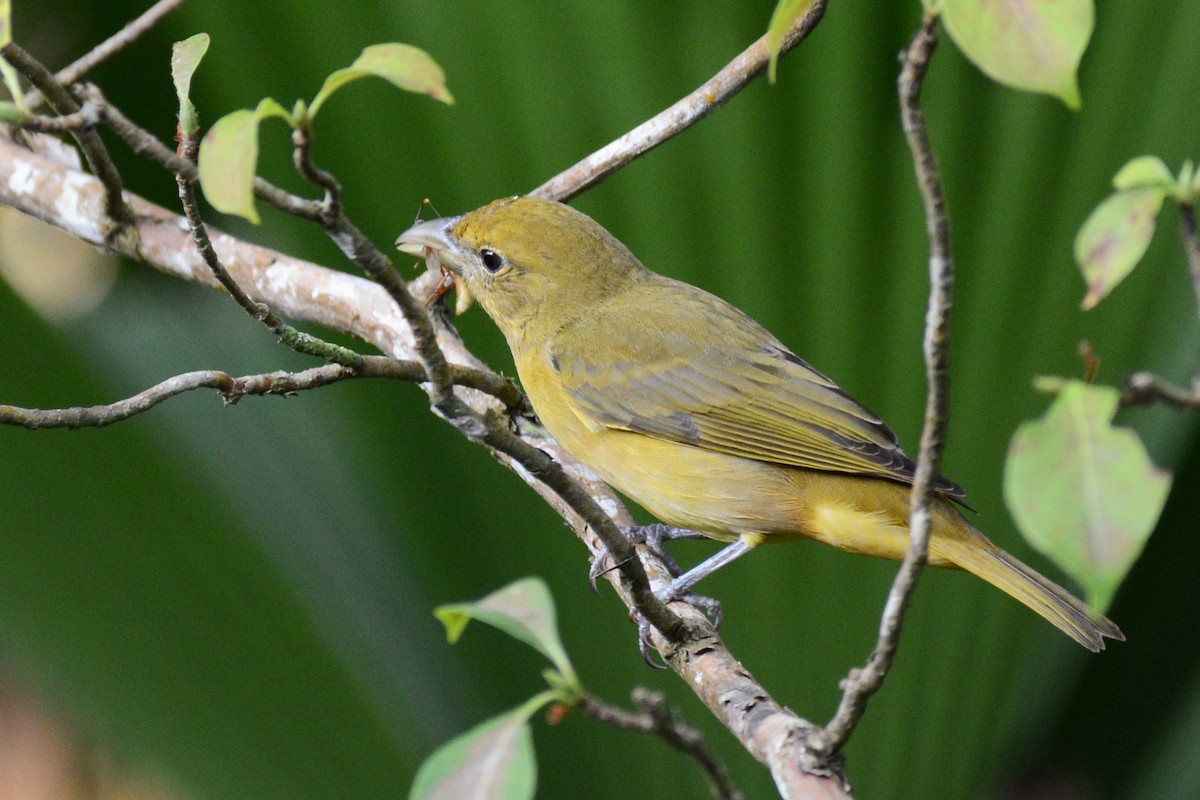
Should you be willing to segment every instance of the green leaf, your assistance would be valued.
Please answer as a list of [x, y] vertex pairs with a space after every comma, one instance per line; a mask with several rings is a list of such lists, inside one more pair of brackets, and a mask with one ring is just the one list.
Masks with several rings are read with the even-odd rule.
[[424, 51], [409, 45], [398, 43], [388, 43], [367, 47], [351, 66], [330, 74], [310, 105], [310, 119], [316, 115], [321, 105], [340, 87], [354, 80], [369, 76], [381, 77], [404, 91], [427, 94], [433, 98], [447, 104], [453, 104], [453, 98], [446, 86], [444, 73], [440, 66]]
[[1114, 187], [1118, 190], [1145, 188], [1174, 189], [1178, 183], [1162, 160], [1154, 156], [1139, 156], [1129, 161], [1118, 171], [1113, 180]]
[[470, 618], [490, 625], [527, 644], [545, 655], [574, 687], [578, 686], [576, 674], [561, 642], [556, 626], [556, 614], [552, 598], [546, 584], [540, 578], [530, 577], [516, 581], [476, 602], [444, 605], [435, 609], [434, 614], [446, 627], [449, 640], [453, 643], [460, 637]]
[[185, 138], [192, 139], [199, 130], [199, 124], [194, 106], [190, 100], [190, 83], [195, 70], [204, 56], [210, 44], [210, 37], [205, 33], [199, 33], [183, 41], [174, 43], [172, 50], [171, 66], [172, 78], [180, 105], [179, 112], [180, 131]]
[[769, 50], [768, 79], [771, 84], [775, 84], [777, 63], [785, 34], [795, 23], [799, 19], [807, 14], [813, 4], [813, 0], [778, 0], [769, 23], [767, 33], [767, 42]]
[[255, 110], [241, 110], [233, 112], [218, 120], [202, 139], [198, 167], [201, 185], [210, 205], [222, 212], [241, 216], [256, 224], [260, 221], [253, 202], [253, 181], [255, 176], [258, 151], [258, 126], [262, 119], [269, 117], [281, 117], [291, 122], [290, 114], [274, 100], [267, 98], [260, 102]]
[[0, 0], [0, 48], [11, 42], [11, 5], [10, 0]]
[[1167, 191], [1160, 188], [1138, 188], [1116, 192], [1101, 203], [1089, 216], [1079, 231], [1074, 244], [1075, 259], [1079, 265], [1087, 286], [1087, 292], [1081, 304], [1084, 311], [1093, 308], [1128, 275], [1144, 255], [1155, 230], [1156, 218]]
[[943, 19], [952, 37], [968, 58], [987, 75], [998, 82], [1020, 89], [1046, 93], [1059, 97], [1070, 108], [1076, 110], [1081, 106], [1076, 70], [1088, 43], [1094, 24], [1094, 0], [943, 0]]
[[536, 766], [528, 718], [531, 712], [526, 705], [485, 722], [440, 747], [423, 763], [416, 776], [409, 796], [411, 800], [459, 800], [466, 798], [521, 800], [533, 797], [536, 784]]
[[1134, 431], [1110, 425], [1120, 397], [1117, 389], [1068, 380], [1043, 419], [1020, 425], [1011, 442], [1005, 470], [1004, 491], [1006, 504], [1026, 539], [1085, 587], [1090, 605], [1100, 611], [1106, 610], [1116, 589], [1140, 553], [1161, 512], [1171, 485], [1171, 475], [1153, 465]]

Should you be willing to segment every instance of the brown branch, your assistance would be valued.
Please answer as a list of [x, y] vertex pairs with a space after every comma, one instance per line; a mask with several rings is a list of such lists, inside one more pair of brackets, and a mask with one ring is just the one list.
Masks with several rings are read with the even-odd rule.
[[[122, 179], [98, 134], [90, 128], [81, 128], [71, 132], [84, 154], [92, 171], [105, 186], [105, 213], [116, 225], [105, 237], [109, 239], [123, 235], [131, 222], [131, 212], [124, 200]], [[55, 112], [60, 115], [69, 115], [81, 111], [78, 103], [42, 64], [14, 42], [10, 42], [0, 49], [0, 54], [15, 68], [27, 77], [44, 95]]]
[[[286, 323], [264, 303], [254, 301], [228, 273], [214, 249], [194, 194], [193, 183], [178, 173], [176, 179], [179, 195], [196, 249], [216, 279], [250, 317], [260, 322], [279, 338], [281, 342], [295, 351], [356, 369], [362, 362], [362, 356], [356, 352], [303, 332]], [[185, 162], [194, 163], [198, 152], [198, 142], [185, 135], [180, 144], [180, 153]]]
[[94, 107], [85, 104], [75, 113], [59, 116], [33, 115], [21, 121], [19, 125], [22, 129], [49, 134], [59, 134], [72, 133], [81, 129], [93, 127], [98, 124], [100, 120], [99, 115]]
[[179, 394], [203, 388], [217, 389], [227, 404], [234, 404], [245, 395], [289, 394], [326, 385], [348, 378], [359, 377], [354, 371], [340, 365], [326, 365], [298, 373], [279, 372], [234, 378], [224, 372], [211, 370], [186, 373], [172, 377], [131, 397], [111, 404], [59, 409], [30, 409], [0, 404], [0, 423], [29, 429], [103, 427], [142, 413]]
[[[151, 133], [130, 120], [116, 107], [110, 104], [99, 88], [92, 84], [79, 84], [72, 88], [85, 104], [84, 111], [91, 105], [98, 120], [116, 134], [136, 155], [145, 158], [178, 176], [184, 176], [191, 183], [198, 181], [198, 169], [194, 163], [180, 157], [174, 149], [165, 145]], [[286, 213], [312, 221], [318, 221], [321, 211], [321, 204], [285, 191], [260, 177], [255, 177], [253, 185], [254, 195], [259, 199]]]
[[[529, 195], [564, 202], [601, 182], [636, 158], [690, 127], [718, 109], [766, 70], [770, 55], [767, 39], [764, 35], [693, 92], [611, 143], [531, 191]], [[821, 20], [825, 12], [826, 0], [815, 0], [806, 14], [785, 34], [780, 51], [780, 57], [805, 39]]]
[[724, 766], [708, 746], [699, 730], [686, 723], [678, 713], [669, 707], [662, 693], [639, 687], [633, 691], [633, 701], [640, 711], [632, 712], [609, 703], [591, 694], [584, 693], [579, 704], [579, 709], [598, 721], [626, 731], [656, 735], [672, 747], [696, 761], [709, 783], [713, 796], [719, 800], [742, 800], [743, 795], [733, 785]]
[[837, 712], [824, 731], [825, 745], [833, 752], [841, 751], [865, 711], [867, 700], [882, 686], [897, 649], [906, 610], [926, 560], [931, 518], [932, 485], [937, 475], [947, 420], [948, 330], [954, 273], [949, 241], [949, 222], [940, 177], [919, 102], [922, 82], [937, 44], [937, 15], [927, 13], [904, 55], [903, 66], [898, 83], [902, 124], [913, 156], [917, 182], [923, 198], [927, 231], [931, 250], [929, 259], [930, 289], [923, 346], [928, 386], [926, 409], [910, 504], [910, 543], [887, 599], [876, 644], [864, 667], [853, 672], [843, 681], [844, 693]]
[[[128, 23], [118, 32], [54, 75], [54, 79], [61, 85], [69, 85], [75, 82], [98, 65], [134, 42], [172, 10], [182, 4], [183, 0], [160, 0], [149, 9], [132, 21]], [[41, 92], [33, 91], [26, 96], [26, 103], [31, 109], [42, 102]]]
[[1200, 409], [1200, 376], [1194, 377], [1191, 388], [1185, 388], [1174, 386], [1161, 377], [1148, 372], [1139, 372], [1128, 376], [1123, 380], [1120, 401], [1122, 407], [1149, 405], [1160, 402], [1180, 410], [1191, 410]]
[[[27, 429], [103, 427], [147, 411], [171, 398], [196, 389], [210, 388], [218, 390], [227, 404], [236, 404], [242, 397], [256, 395], [288, 395], [354, 378], [381, 378], [418, 382], [426, 381], [425, 372], [417, 361], [400, 361], [384, 356], [362, 356], [360, 364], [355, 367], [338, 364], [328, 364], [295, 373], [282, 372], [236, 377], [214, 370], [196, 371], [174, 376], [129, 398], [106, 405], [57, 409], [32, 409], [0, 404], [0, 424], [22, 427]], [[529, 413], [525, 399], [512, 383], [490, 372], [454, 365], [451, 369], [453, 383], [495, 396], [513, 413]]]

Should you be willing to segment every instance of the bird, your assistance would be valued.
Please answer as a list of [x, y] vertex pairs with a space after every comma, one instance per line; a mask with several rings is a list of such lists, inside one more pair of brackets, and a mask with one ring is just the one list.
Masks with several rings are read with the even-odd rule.
[[[521, 196], [501, 199], [463, 215], [417, 222], [397, 238], [397, 249], [439, 266], [456, 291], [459, 311], [477, 302], [505, 335], [521, 385], [541, 423], [566, 452], [669, 526], [729, 544], [657, 592], [664, 601], [686, 596], [697, 581], [764, 543], [810, 539], [853, 553], [900, 561], [907, 551], [909, 502], [915, 466], [885, 422], [742, 311], [705, 290], [650, 270], [619, 240], [588, 215], [557, 201]], [[1093, 653], [1104, 649], [1106, 639], [1125, 640], [1117, 625], [989, 540], [956, 507], [966, 496], [961, 486], [939, 475], [933, 485], [928, 565], [966, 570], [1015, 598]]]

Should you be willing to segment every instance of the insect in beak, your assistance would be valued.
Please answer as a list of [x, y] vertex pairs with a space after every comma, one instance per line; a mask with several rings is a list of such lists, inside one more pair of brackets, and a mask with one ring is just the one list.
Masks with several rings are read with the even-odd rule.
[[425, 300], [424, 304], [427, 309], [444, 296], [455, 286], [455, 275], [443, 266], [440, 269], [440, 280]]

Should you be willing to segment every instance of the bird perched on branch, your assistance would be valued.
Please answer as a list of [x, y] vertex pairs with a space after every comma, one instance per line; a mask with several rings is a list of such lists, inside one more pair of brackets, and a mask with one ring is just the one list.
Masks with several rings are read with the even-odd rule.
[[[477, 300], [506, 336], [523, 386], [540, 420], [567, 452], [666, 523], [732, 544], [659, 591], [664, 601], [684, 595], [699, 579], [763, 543], [811, 538], [845, 551], [900, 560], [908, 547], [909, 496], [915, 464], [883, 421], [738, 309], [703, 290], [648, 270], [624, 245], [588, 216], [561, 203], [525, 197], [499, 200], [463, 216], [420, 222], [398, 237], [400, 251], [436, 260], [453, 275], [460, 310]], [[1025, 604], [1089, 650], [1102, 650], [1105, 637], [1124, 640], [1118, 626], [992, 543], [953, 506], [965, 496], [960, 486], [940, 476], [935, 483], [927, 563], [969, 571]]]

